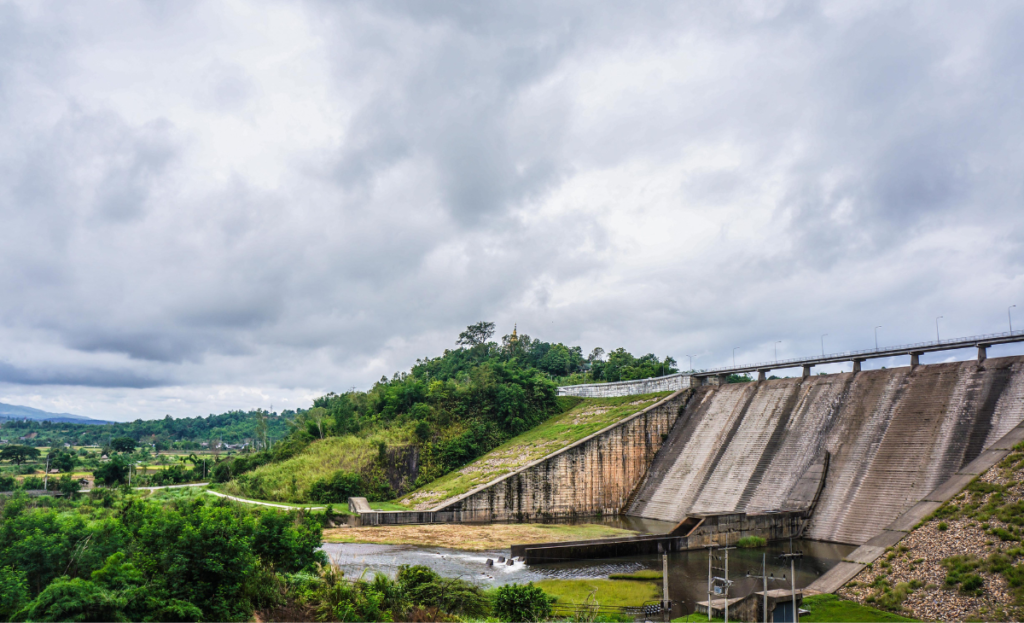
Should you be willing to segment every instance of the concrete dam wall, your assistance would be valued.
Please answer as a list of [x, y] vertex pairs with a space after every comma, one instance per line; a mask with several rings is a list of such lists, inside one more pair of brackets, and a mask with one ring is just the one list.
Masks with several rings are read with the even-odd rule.
[[624, 512], [631, 515], [678, 522], [688, 515], [730, 512], [754, 513], [784, 509], [801, 475], [828, 452], [829, 460], [824, 487], [804, 535], [808, 538], [862, 545], [1024, 419], [1024, 356], [975, 361], [697, 388]]
[[439, 517], [453, 517], [460, 521], [523, 521], [604, 513], [617, 514], [628, 502], [629, 497], [643, 477], [673, 426], [682, 413], [692, 390], [681, 390], [621, 421], [499, 479], [471, 491], [432, 510]]

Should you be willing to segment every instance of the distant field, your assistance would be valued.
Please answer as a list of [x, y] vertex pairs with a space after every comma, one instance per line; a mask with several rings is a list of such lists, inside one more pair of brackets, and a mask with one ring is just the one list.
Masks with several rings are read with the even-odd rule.
[[494, 480], [569, 445], [629, 416], [671, 394], [670, 391], [649, 394], [611, 398], [587, 399], [571, 410], [552, 418], [506, 443], [464, 467], [402, 497], [396, 502], [418, 510], [429, 509], [450, 498], [463, 494], [477, 486]]
[[480, 551], [507, 548], [513, 544], [526, 544], [634, 536], [635, 532], [610, 526], [594, 524], [428, 524], [424, 525], [406, 525], [338, 528], [324, 530], [323, 541], [339, 543], [358, 543], [403, 544]]

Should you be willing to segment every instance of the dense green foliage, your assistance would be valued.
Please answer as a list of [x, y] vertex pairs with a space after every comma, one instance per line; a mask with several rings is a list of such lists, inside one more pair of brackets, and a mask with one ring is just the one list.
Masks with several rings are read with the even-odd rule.
[[503, 622], [545, 621], [551, 616], [551, 599], [544, 591], [532, 583], [526, 585], [512, 584], [502, 586], [497, 589], [494, 601], [494, 614]]
[[326, 561], [318, 549], [321, 538], [321, 524], [308, 517], [271, 510], [253, 511], [218, 500], [197, 499], [165, 506], [105, 491], [92, 498], [78, 500], [30, 499], [16, 496], [3, 501], [0, 548], [0, 618], [37, 621], [248, 620], [255, 609], [275, 604], [277, 597], [272, 592], [278, 574], [310, 570]]
[[267, 437], [271, 440], [279, 440], [288, 433], [287, 421], [296, 414], [290, 410], [277, 414], [258, 410], [252, 411], [239, 410], [218, 415], [190, 418], [173, 418], [168, 415], [161, 419], [101, 425], [27, 420], [10, 420], [0, 422], [0, 438], [20, 438], [36, 433], [34, 438], [22, 442], [37, 446], [58, 446], [65, 443], [75, 446], [97, 446], [122, 451], [112, 445], [115, 440], [122, 444], [129, 440], [141, 445], [155, 446], [157, 450], [173, 448], [189, 450], [198, 449], [202, 443], [212, 444], [218, 442], [239, 445], [260, 438], [257, 433], [258, 413], [266, 417]]

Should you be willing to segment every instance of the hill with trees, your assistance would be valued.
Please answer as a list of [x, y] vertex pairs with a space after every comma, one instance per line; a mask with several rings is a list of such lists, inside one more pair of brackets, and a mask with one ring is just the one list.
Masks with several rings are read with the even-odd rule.
[[558, 384], [630, 379], [676, 372], [671, 356], [660, 360], [653, 354], [635, 357], [621, 348], [611, 352], [605, 362], [600, 347], [584, 358], [581, 347], [543, 341], [513, 332], [493, 342], [494, 323], [482, 322], [470, 326], [457, 337], [456, 348], [447, 350], [440, 357], [420, 359], [409, 371], [381, 378], [370, 390], [328, 394], [316, 399], [310, 409], [295, 414], [290, 435], [269, 450], [220, 462], [214, 470], [214, 480], [228, 483], [230, 492], [255, 498], [294, 502], [343, 502], [351, 495], [364, 495], [373, 500], [388, 500], [442, 477], [577, 404], [578, 400], [557, 397]]

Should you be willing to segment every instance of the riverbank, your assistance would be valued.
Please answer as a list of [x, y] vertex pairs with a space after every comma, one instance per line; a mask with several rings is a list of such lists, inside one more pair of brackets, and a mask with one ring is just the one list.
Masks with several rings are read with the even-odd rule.
[[323, 530], [323, 541], [331, 543], [365, 543], [449, 548], [472, 551], [482, 551], [508, 548], [513, 544], [529, 544], [631, 536], [639, 534], [635, 531], [604, 525], [590, 524], [445, 524], [351, 527], [328, 529]]

